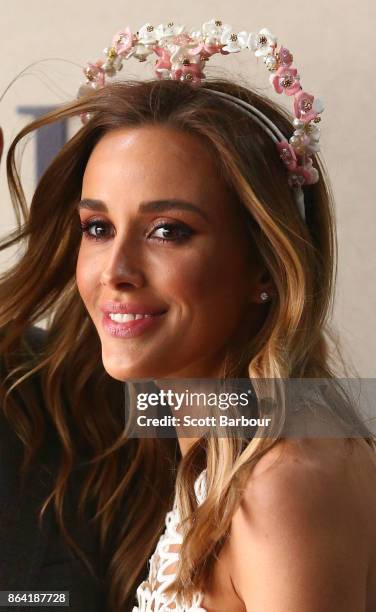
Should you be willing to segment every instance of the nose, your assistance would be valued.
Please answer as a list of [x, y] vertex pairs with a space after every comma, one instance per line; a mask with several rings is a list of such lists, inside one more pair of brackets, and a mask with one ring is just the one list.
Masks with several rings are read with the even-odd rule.
[[100, 277], [100, 284], [109, 287], [118, 287], [124, 285], [130, 285], [139, 287], [143, 285], [145, 281], [141, 266], [140, 255], [137, 249], [131, 247], [129, 243], [126, 246], [119, 236], [119, 240], [113, 239], [111, 248], [107, 251]]

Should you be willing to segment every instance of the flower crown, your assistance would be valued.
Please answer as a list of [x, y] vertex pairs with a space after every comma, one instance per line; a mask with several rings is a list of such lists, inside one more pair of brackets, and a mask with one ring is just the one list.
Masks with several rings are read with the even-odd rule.
[[[211, 56], [217, 53], [225, 55], [251, 49], [257, 58], [261, 57], [270, 73], [269, 81], [277, 93], [293, 97], [294, 124], [295, 130], [289, 141], [285, 140], [276, 143], [281, 158], [287, 168], [289, 185], [296, 188], [315, 183], [319, 180], [319, 174], [312, 164], [312, 154], [319, 152], [320, 129], [316, 124], [322, 120], [319, 115], [324, 109], [323, 102], [301, 88], [299, 71], [293, 66], [293, 56], [289, 50], [282, 46], [277, 50], [277, 38], [265, 27], [257, 33], [239, 32], [221, 21], [212, 19], [202, 25], [201, 29], [188, 31], [184, 25], [162, 24], [155, 27], [149, 23], [144, 24], [135, 35], [128, 26], [114, 35], [111, 45], [104, 50], [105, 58], [85, 64], [84, 71], [86, 82], [79, 88], [78, 97], [84, 96], [104, 86], [108, 77], [113, 77], [123, 68], [123, 61], [133, 57], [144, 63], [154, 53], [156, 57], [154, 68], [157, 78], [190, 82], [194, 87], [202, 85], [206, 78], [204, 72], [205, 65]], [[90, 113], [85, 113], [80, 116], [85, 124], [90, 118]]]

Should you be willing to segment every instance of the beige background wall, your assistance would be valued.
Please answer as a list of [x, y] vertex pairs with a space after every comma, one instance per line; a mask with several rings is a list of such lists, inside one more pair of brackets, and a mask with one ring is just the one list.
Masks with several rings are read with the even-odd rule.
[[[63, 58], [79, 64], [98, 58], [116, 31], [128, 24], [136, 31], [147, 21], [155, 24], [172, 21], [194, 27], [212, 18], [221, 19], [239, 30], [257, 31], [267, 26], [295, 56], [294, 64], [301, 71], [303, 87], [324, 100], [326, 108], [323, 114], [321, 144], [324, 157], [331, 176], [336, 199], [339, 245], [339, 275], [334, 322], [342, 339], [347, 358], [363, 377], [376, 377], [376, 339], [374, 318], [376, 310], [376, 255], [375, 251], [376, 213], [374, 110], [376, 97], [375, 84], [375, 59], [373, 42], [376, 22], [376, 4], [371, 0], [317, 0], [313, 2], [254, 0], [208, 1], [202, 10], [198, 0], [182, 3], [163, 1], [152, 3], [87, 0], [16, 0], [12, 3], [0, 0], [0, 40], [1, 52], [0, 95], [15, 75], [32, 62], [48, 58]], [[68, 100], [74, 95], [82, 79], [79, 66], [50, 59], [30, 69], [14, 84], [0, 104], [0, 120], [4, 131], [6, 147], [28, 118], [16, 115], [16, 105], [54, 104]], [[268, 74], [262, 63], [257, 64], [253, 56], [243, 53], [231, 58], [212, 58], [209, 63], [232, 68], [249, 83], [263, 88], [267, 94], [281, 101], [266, 81]], [[0, 174], [0, 234], [12, 228], [14, 223], [9, 201], [3, 164]], [[32, 193], [34, 144], [31, 140], [26, 149], [22, 176], [28, 196]], [[131, 59], [126, 65], [127, 75], [142, 76], [148, 68]], [[7, 265], [4, 254], [0, 254], [0, 265], [2, 269]]]

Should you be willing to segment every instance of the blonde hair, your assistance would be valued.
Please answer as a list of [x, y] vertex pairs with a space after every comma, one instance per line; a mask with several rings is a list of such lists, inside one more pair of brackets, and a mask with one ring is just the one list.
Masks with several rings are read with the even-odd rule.
[[[110, 378], [102, 366], [99, 337], [78, 293], [75, 278], [75, 267], [81, 237], [76, 209], [85, 166], [96, 143], [108, 130], [158, 123], [197, 135], [210, 150], [248, 224], [249, 234], [277, 289], [260, 330], [241, 347], [236, 360], [226, 362], [226, 377], [238, 377], [246, 370], [262, 397], [262, 379], [309, 378], [334, 378], [335, 372], [330, 364], [328, 319], [332, 309], [336, 269], [336, 243], [332, 191], [322, 160], [316, 153], [314, 163], [321, 177], [318, 183], [305, 188], [307, 223], [302, 222], [287, 181], [287, 173], [271, 138], [243, 112], [210, 93], [210, 89], [231, 93], [258, 107], [289, 139], [293, 130], [289, 112], [259, 93], [225, 79], [212, 79], [202, 89], [174, 81], [115, 82], [85, 98], [64, 105], [27, 125], [13, 140], [7, 158], [8, 181], [19, 227], [1, 243], [1, 250], [18, 243], [26, 246], [18, 262], [0, 278], [0, 324], [4, 332], [0, 346], [8, 374], [1, 388], [5, 414], [25, 446], [24, 474], [42, 443], [47, 416], [52, 422], [60, 442], [61, 458], [54, 488], [40, 509], [40, 521], [48, 504], [52, 502], [63, 534], [90, 569], [89, 562], [70, 537], [64, 524], [63, 504], [68, 483], [78, 458], [85, 458], [88, 469], [80, 494], [79, 513], [91, 500], [97, 505], [92, 527], [99, 531], [102, 554], [108, 567], [104, 578], [110, 610], [131, 610], [136, 586], [144, 578], [148, 559], [163, 528], [165, 515], [173, 499], [175, 480], [185, 532], [177, 578], [173, 586], [182, 598], [203, 584], [224, 541], [240, 494], [235, 482], [242, 482], [261, 456], [281, 438], [285, 416], [284, 394], [277, 391], [275, 428], [268, 437], [242, 440], [236, 438], [200, 439], [181, 460], [176, 439], [132, 439], [125, 436], [123, 384]], [[93, 116], [63, 147], [40, 179], [28, 210], [15, 161], [16, 146], [23, 137], [44, 125], [88, 112]], [[20, 350], [27, 327], [47, 317], [47, 335], [44, 347], [29, 360]], [[207, 467], [208, 495], [203, 505], [197, 508], [193, 490], [193, 481], [203, 467]], [[48, 415], [28, 391], [28, 381], [39, 374]], [[131, 384], [125, 383], [131, 410], [136, 392]], [[376, 449], [374, 438], [358, 423], [369, 445]], [[26, 398], [21, 407], [18, 397]]]

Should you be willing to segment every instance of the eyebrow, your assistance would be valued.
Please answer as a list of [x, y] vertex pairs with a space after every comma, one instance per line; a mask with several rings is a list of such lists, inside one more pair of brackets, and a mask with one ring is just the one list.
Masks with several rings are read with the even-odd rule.
[[[185, 210], [198, 213], [200, 215], [207, 221], [209, 221], [208, 217], [205, 211], [204, 211], [197, 206], [185, 200], [174, 198], [176, 199], [163, 199], [144, 202], [141, 202], [139, 206], [139, 212], [143, 213], [154, 212], [162, 212], [170, 210]], [[88, 198], [84, 198], [77, 203], [77, 210], [86, 209], [99, 212], [108, 212], [108, 208], [102, 200]]]

